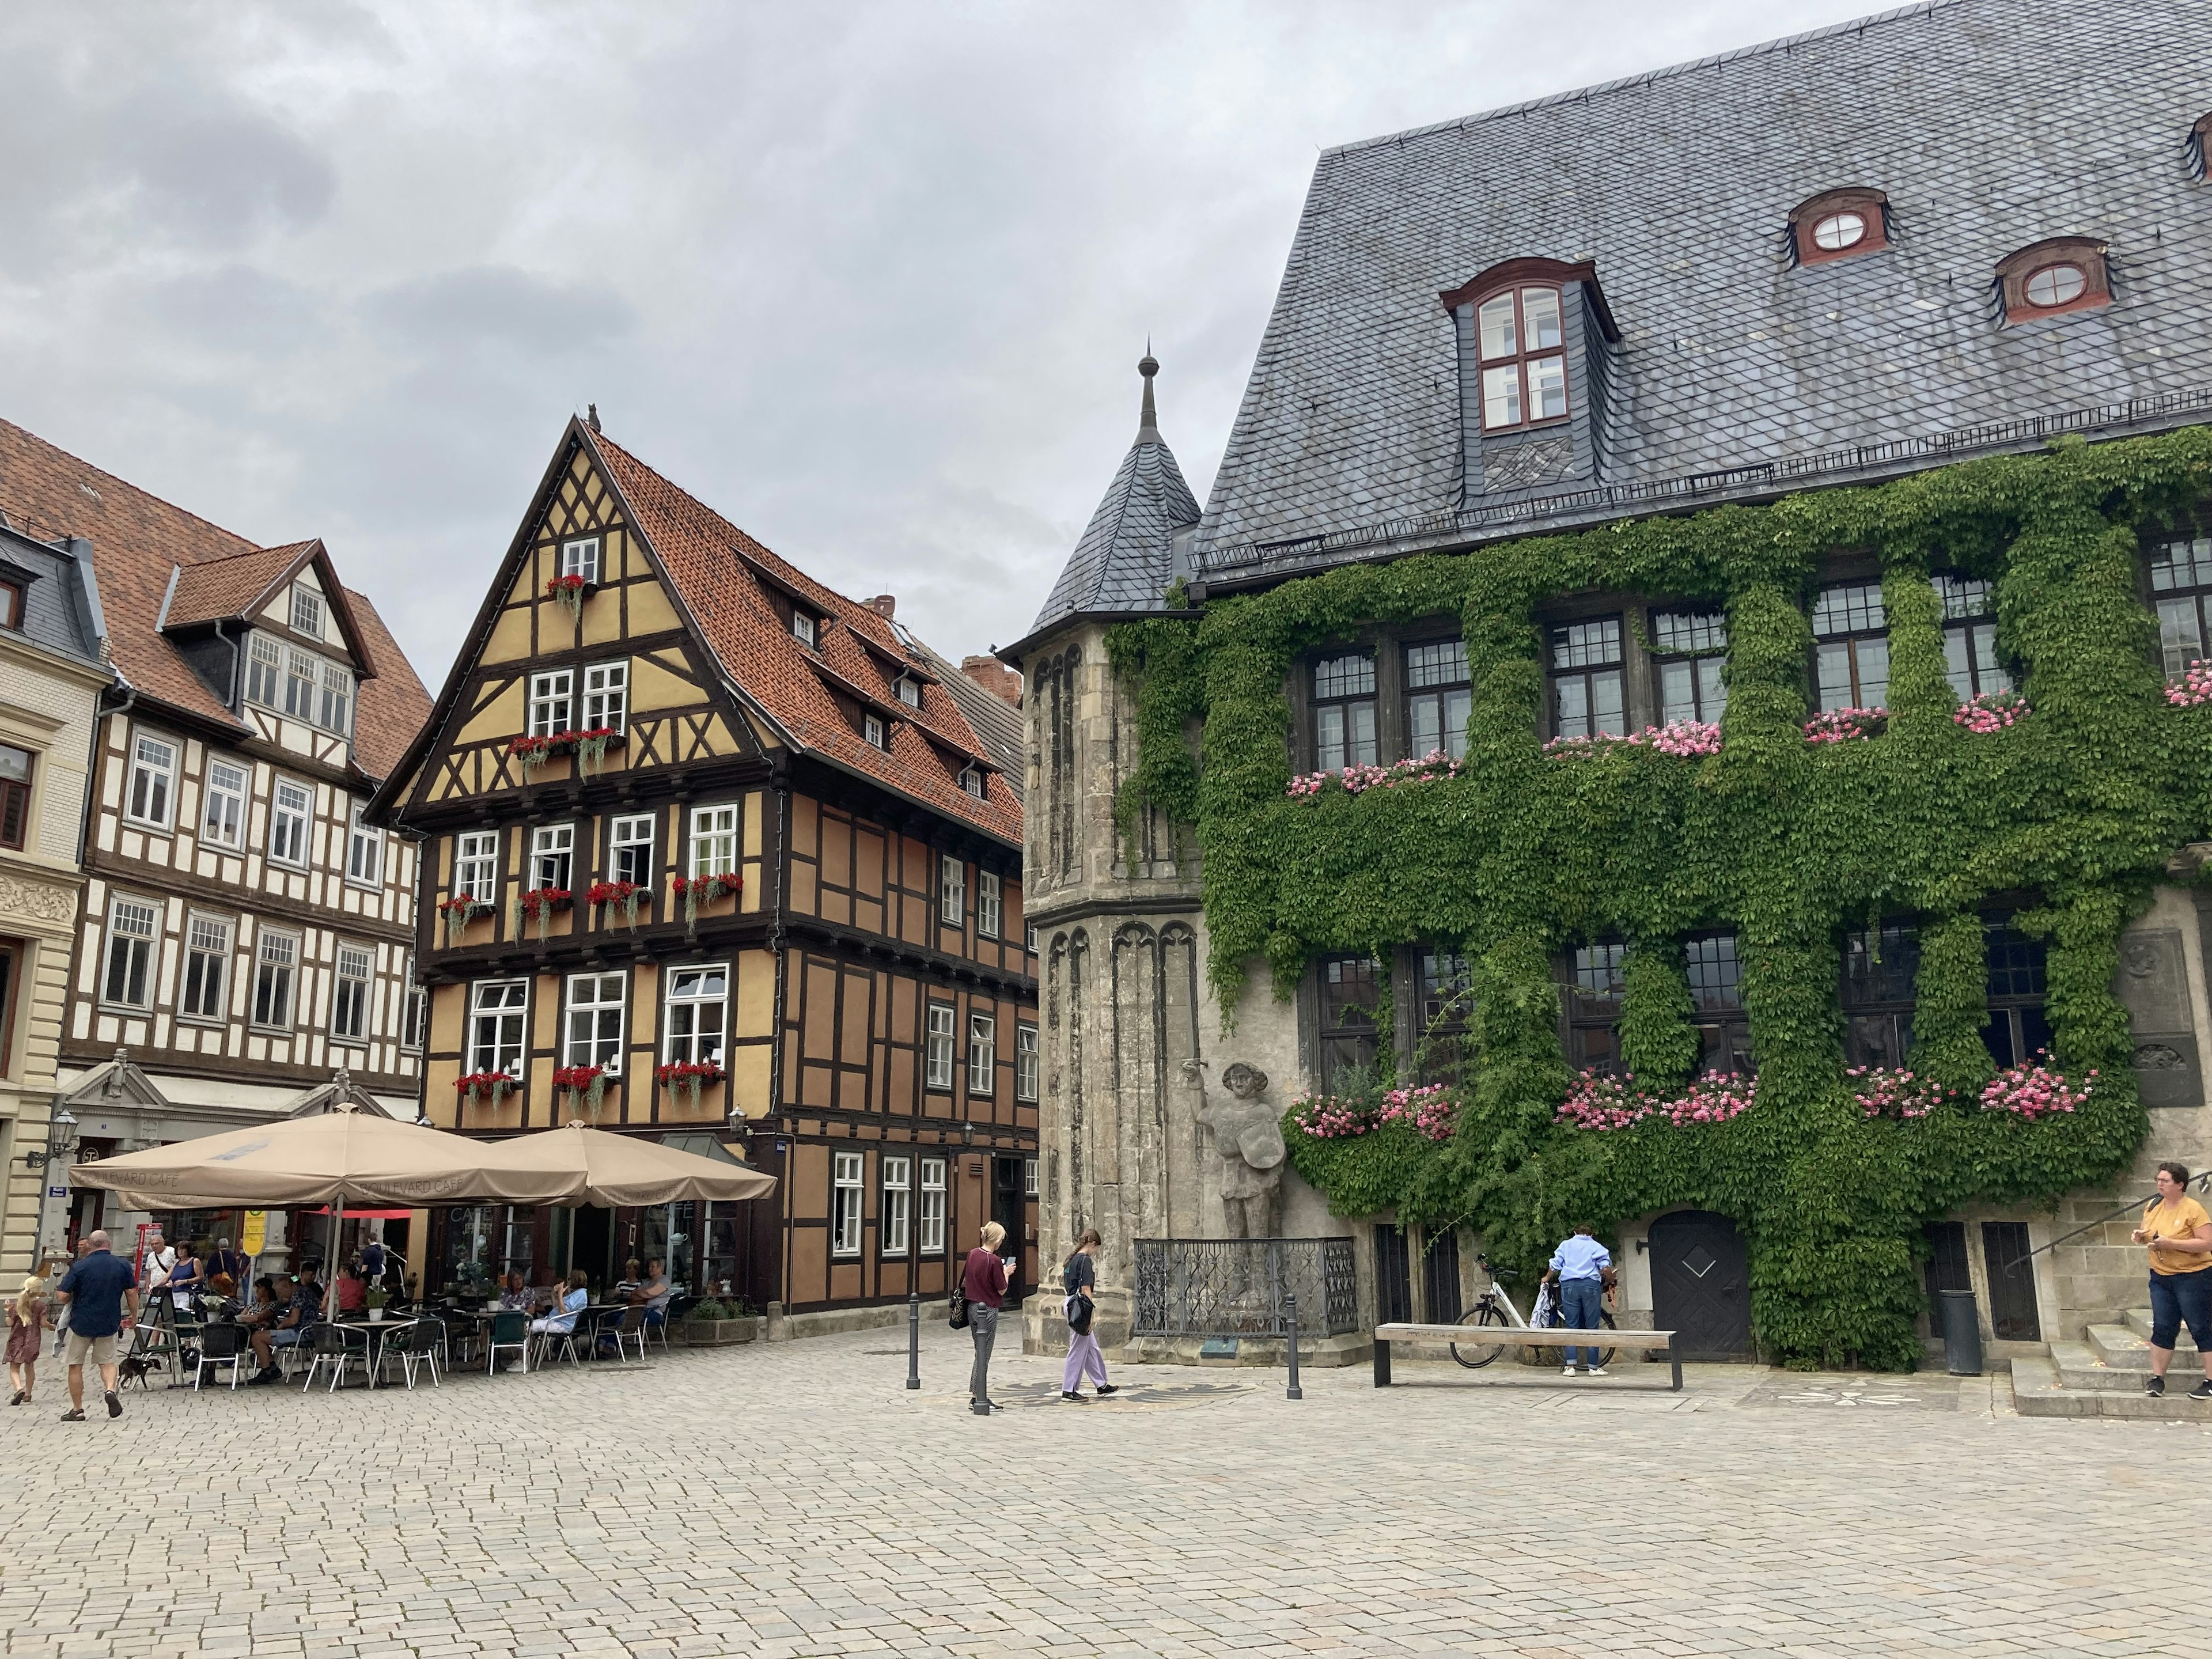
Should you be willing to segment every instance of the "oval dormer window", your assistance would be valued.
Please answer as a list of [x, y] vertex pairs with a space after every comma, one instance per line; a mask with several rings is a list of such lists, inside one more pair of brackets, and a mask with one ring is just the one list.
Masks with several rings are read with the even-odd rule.
[[1997, 276], [2004, 322], [2014, 324], [2105, 306], [2111, 301], [2110, 281], [2104, 244], [2087, 238], [2052, 239], [2021, 249], [1998, 264]]
[[1884, 193], [1862, 186], [1826, 191], [1800, 204], [1790, 216], [1790, 248], [1796, 264], [1816, 264], [1888, 246]]

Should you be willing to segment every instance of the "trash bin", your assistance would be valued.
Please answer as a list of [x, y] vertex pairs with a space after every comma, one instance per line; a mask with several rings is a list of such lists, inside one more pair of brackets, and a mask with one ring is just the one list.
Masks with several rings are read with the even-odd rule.
[[1983, 1372], [1983, 1358], [1978, 1314], [1973, 1292], [1970, 1290], [1945, 1290], [1939, 1293], [1942, 1326], [1948, 1374], [1955, 1376], [1976, 1376]]

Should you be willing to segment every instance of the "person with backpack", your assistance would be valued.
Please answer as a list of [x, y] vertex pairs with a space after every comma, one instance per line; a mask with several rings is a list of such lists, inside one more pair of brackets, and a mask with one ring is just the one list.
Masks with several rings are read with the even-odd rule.
[[1094, 1257], [1103, 1241], [1096, 1229], [1085, 1230], [1064, 1268], [1065, 1312], [1069, 1331], [1069, 1348], [1064, 1371], [1062, 1401], [1088, 1404], [1079, 1388], [1085, 1375], [1096, 1376], [1096, 1394], [1103, 1398], [1117, 1392], [1116, 1387], [1108, 1382], [1106, 1367], [1094, 1333], [1096, 1273]]
[[988, 1394], [988, 1373], [1000, 1315], [1007, 1286], [1006, 1263], [995, 1253], [1005, 1237], [1005, 1229], [995, 1220], [983, 1224], [978, 1246], [968, 1252], [961, 1277], [966, 1321], [974, 1345], [975, 1355], [970, 1382], [971, 1412], [988, 1416], [996, 1408]]

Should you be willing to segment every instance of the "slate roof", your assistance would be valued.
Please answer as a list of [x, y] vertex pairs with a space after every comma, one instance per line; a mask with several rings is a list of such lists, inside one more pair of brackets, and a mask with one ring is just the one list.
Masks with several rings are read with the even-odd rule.
[[[2201, 14], [2165, 0], [1940, 0], [1718, 57], [1328, 151], [1318, 161], [1281, 283], [1191, 556], [1206, 585], [1265, 580], [1333, 563], [1915, 470], [1982, 450], [2036, 447], [2065, 429], [2106, 434], [2212, 420], [2212, 203], [2191, 129], [2212, 106], [2212, 37]], [[1504, 258], [1589, 259], [1621, 332], [1607, 402], [1610, 452], [1599, 475], [1531, 497], [1463, 497], [1458, 371], [1453, 324], [1438, 297]], [[2115, 296], [2110, 307], [2001, 328], [1994, 268], [2009, 252], [2060, 234], [2106, 240]], [[1894, 247], [1799, 269], [1787, 259], [1786, 216], [1817, 192], [1856, 185], [1887, 192]], [[1110, 575], [1083, 591], [1139, 592]]]
[[[1008, 842], [1020, 843], [1023, 824], [1018, 788], [1012, 784], [1019, 756], [1006, 774], [988, 773], [985, 799], [978, 800], [958, 787], [958, 770], [972, 758], [991, 767], [1006, 764], [975, 727], [951, 683], [969, 684], [934, 653], [908, 644], [895, 624], [866, 605], [832, 591], [775, 554], [606, 436], [579, 421], [571, 429], [593, 452], [730, 678], [794, 744]], [[878, 698], [893, 715], [888, 752], [866, 743], [831, 695], [831, 685], [850, 685]], [[799, 595], [830, 621], [812, 651], [799, 643], [770, 602], [770, 584]], [[919, 711], [895, 701], [890, 663], [914, 663], [940, 683], [923, 683]]]
[[[250, 731], [208, 687], [157, 624], [173, 574], [181, 587], [187, 572], [219, 561], [245, 574], [295, 561], [304, 543], [265, 549], [84, 462], [9, 422], [0, 420], [0, 510], [27, 532], [46, 541], [73, 535], [88, 539], [112, 660], [124, 683], [151, 700], [244, 738]], [[374, 675], [360, 683], [356, 713], [354, 763], [370, 780], [386, 776], [429, 712], [429, 699], [410, 665], [367, 597], [343, 589]], [[207, 580], [210, 592], [233, 579], [210, 572]]]
[[1173, 575], [1172, 548], [1174, 534], [1199, 522], [1200, 507], [1158, 428], [1152, 380], [1158, 366], [1148, 355], [1139, 366], [1145, 380], [1139, 431], [1030, 631], [1031, 636], [1069, 615], [1135, 611], [1158, 607]]
[[958, 665], [941, 655], [901, 626], [898, 632], [936, 675], [1003, 773], [991, 783], [996, 788], [1001, 781], [1018, 805], [1022, 802], [1025, 762], [1025, 723], [1020, 708], [971, 679]]

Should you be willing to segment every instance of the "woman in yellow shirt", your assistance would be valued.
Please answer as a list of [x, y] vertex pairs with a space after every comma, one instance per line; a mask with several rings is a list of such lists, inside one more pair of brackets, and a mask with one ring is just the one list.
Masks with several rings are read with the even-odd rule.
[[2150, 1343], [2152, 1373], [2146, 1383], [2148, 1395], [2160, 1397], [2181, 1325], [2185, 1322], [2204, 1365], [2205, 1380], [2190, 1391], [2190, 1398], [2212, 1401], [2212, 1216], [2186, 1191], [2191, 1176], [2185, 1164], [2170, 1161], [2159, 1164], [2156, 1178], [2158, 1198], [2146, 1207], [2142, 1224], [2131, 1234], [2132, 1242], [2148, 1245], [2153, 1328]]

